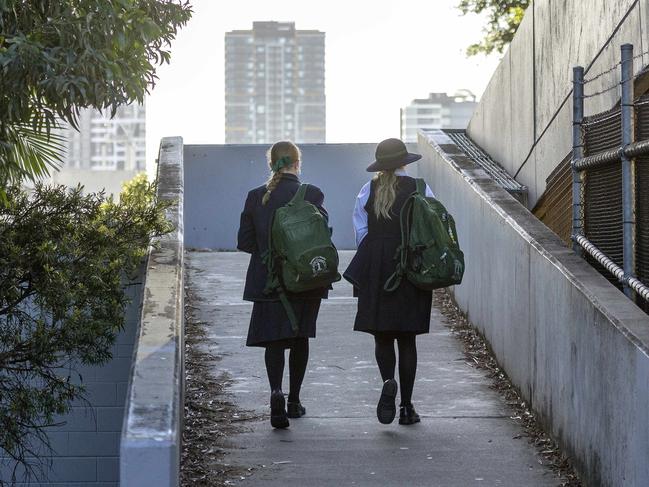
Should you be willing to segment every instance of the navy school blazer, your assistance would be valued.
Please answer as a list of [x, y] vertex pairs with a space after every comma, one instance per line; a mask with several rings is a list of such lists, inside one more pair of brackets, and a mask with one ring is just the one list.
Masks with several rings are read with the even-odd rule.
[[[255, 188], [248, 193], [240, 221], [237, 248], [242, 251], [251, 254], [250, 260], [246, 276], [243, 299], [249, 301], [274, 301], [279, 299], [275, 294], [267, 295], [263, 293], [267, 279], [267, 268], [262, 260], [262, 256], [267, 249], [271, 218], [275, 210], [287, 204], [294, 197], [301, 183], [297, 176], [289, 173], [283, 173], [279, 183], [273, 191], [266, 205], [262, 205], [262, 199], [267, 190], [265, 185]], [[324, 195], [320, 189], [316, 186], [309, 184], [304, 198], [315, 205], [327, 219], [328, 215], [323, 205]], [[293, 299], [301, 299], [326, 298], [328, 294], [328, 289], [318, 290], [292, 295]]]

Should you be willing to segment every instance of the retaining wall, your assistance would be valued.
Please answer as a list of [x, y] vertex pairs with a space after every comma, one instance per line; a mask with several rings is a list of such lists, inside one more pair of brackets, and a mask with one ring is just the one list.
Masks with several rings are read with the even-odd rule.
[[[74, 403], [71, 413], [54, 418], [56, 423], [61, 425], [48, 428], [48, 437], [53, 449], [52, 456], [41, 457], [43, 469], [37, 476], [29, 479], [29, 483], [19, 482], [15, 486], [67, 487], [71, 484], [98, 487], [117, 487], [119, 479], [119, 448], [127, 387], [132, 359], [134, 342], [139, 324], [142, 299], [142, 284], [144, 272], [126, 291], [132, 301], [127, 307], [124, 330], [118, 334], [112, 350], [112, 359], [102, 366], [78, 366], [71, 379], [76, 380], [79, 373], [85, 386], [87, 403]], [[0, 480], [9, 481], [14, 464], [0, 454], [0, 460], [6, 463], [0, 466]], [[24, 480], [24, 470], [17, 469], [17, 480]]]
[[460, 152], [448, 137], [439, 130], [419, 134], [419, 146], [424, 158], [419, 165], [419, 171], [456, 219], [460, 243], [466, 255], [466, 272], [463, 283], [453, 289], [454, 297], [471, 321], [486, 337], [500, 364], [551, 432], [574, 459], [586, 485], [621, 486], [649, 486], [649, 424], [646, 420], [649, 401], [649, 317], [589, 265], [563, 245], [561, 240]]

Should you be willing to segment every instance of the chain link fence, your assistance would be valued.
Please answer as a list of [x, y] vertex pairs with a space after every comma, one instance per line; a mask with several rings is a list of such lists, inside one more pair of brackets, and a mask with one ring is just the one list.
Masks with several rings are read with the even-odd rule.
[[[649, 209], [649, 94], [635, 98], [638, 77], [647, 77], [646, 69], [634, 76], [633, 61], [644, 54], [633, 56], [633, 45], [622, 45], [622, 61], [612, 68], [589, 79], [583, 79], [583, 67], [574, 68], [572, 183], [573, 206], [571, 234], [575, 249], [613, 284], [622, 290], [648, 312], [649, 308], [646, 298], [649, 294]], [[620, 88], [620, 103], [610, 110], [583, 118], [585, 99], [600, 95]], [[596, 92], [586, 93], [588, 84], [617, 69], [620, 67], [620, 82]]]
[[[623, 267], [622, 202], [622, 173], [620, 162], [585, 170], [582, 181], [583, 223], [584, 235], [601, 251], [618, 265]], [[621, 119], [620, 108], [618, 107], [606, 112], [589, 117], [585, 117], [582, 122], [583, 151], [586, 158], [620, 146], [621, 138]], [[615, 285], [622, 289], [621, 283], [597, 261], [592, 256], [586, 255], [587, 260]]]

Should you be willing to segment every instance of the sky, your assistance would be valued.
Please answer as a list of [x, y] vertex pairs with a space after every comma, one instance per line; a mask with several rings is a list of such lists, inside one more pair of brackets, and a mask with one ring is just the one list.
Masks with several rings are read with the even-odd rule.
[[481, 38], [485, 19], [476, 15], [462, 16], [456, 6], [460, 0], [332, 0], [317, 2], [310, 0], [240, 0], [224, 2], [216, 0], [193, 0], [193, 18], [180, 32], [171, 48], [171, 63], [158, 68], [159, 79], [147, 99], [147, 162], [150, 168], [156, 156], [160, 137], [181, 135], [186, 143], [205, 143], [218, 144], [224, 142], [224, 33], [237, 29], [251, 29], [253, 21], [295, 21], [297, 29], [314, 29], [326, 32], [325, 56], [326, 70], [325, 86], [327, 103], [327, 142], [377, 142], [385, 138], [399, 136], [399, 109], [415, 98], [426, 98], [429, 92], [452, 92], [468, 88], [480, 97], [500, 59], [500, 55], [465, 57], [465, 47]]

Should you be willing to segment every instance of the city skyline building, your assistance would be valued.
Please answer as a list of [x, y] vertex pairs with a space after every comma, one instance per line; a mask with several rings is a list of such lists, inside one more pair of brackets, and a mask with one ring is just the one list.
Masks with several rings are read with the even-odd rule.
[[428, 98], [415, 99], [408, 105], [400, 110], [400, 132], [403, 142], [417, 142], [417, 132], [421, 129], [465, 129], [477, 105], [476, 98], [474, 94], [467, 90], [460, 90], [452, 95], [445, 93], [430, 93]]
[[326, 142], [325, 54], [325, 33], [317, 30], [296, 30], [294, 22], [253, 22], [252, 30], [233, 30], [225, 34], [225, 142], [229, 144], [244, 143], [272, 143], [278, 140], [289, 139], [299, 143]]
[[92, 109], [84, 109], [80, 111], [78, 123], [79, 127], [78, 131], [71, 127], [63, 129], [66, 140], [66, 152], [63, 166], [72, 169], [82, 169], [98, 171], [133, 170], [144, 171], [146, 167], [145, 147], [146, 139], [146, 109], [144, 104], [133, 104], [125, 106], [120, 106], [112, 119], [108, 113]]
[[107, 194], [119, 195], [123, 182], [129, 180], [137, 174], [146, 170], [146, 108], [144, 104], [133, 104], [119, 107], [112, 119], [107, 111], [103, 113], [94, 109], [81, 109], [78, 119], [78, 131], [68, 125], [60, 130], [65, 139], [65, 154], [59, 171], [52, 171], [50, 180], [54, 183], [73, 187], [81, 184], [86, 192], [95, 192], [105, 190]]

